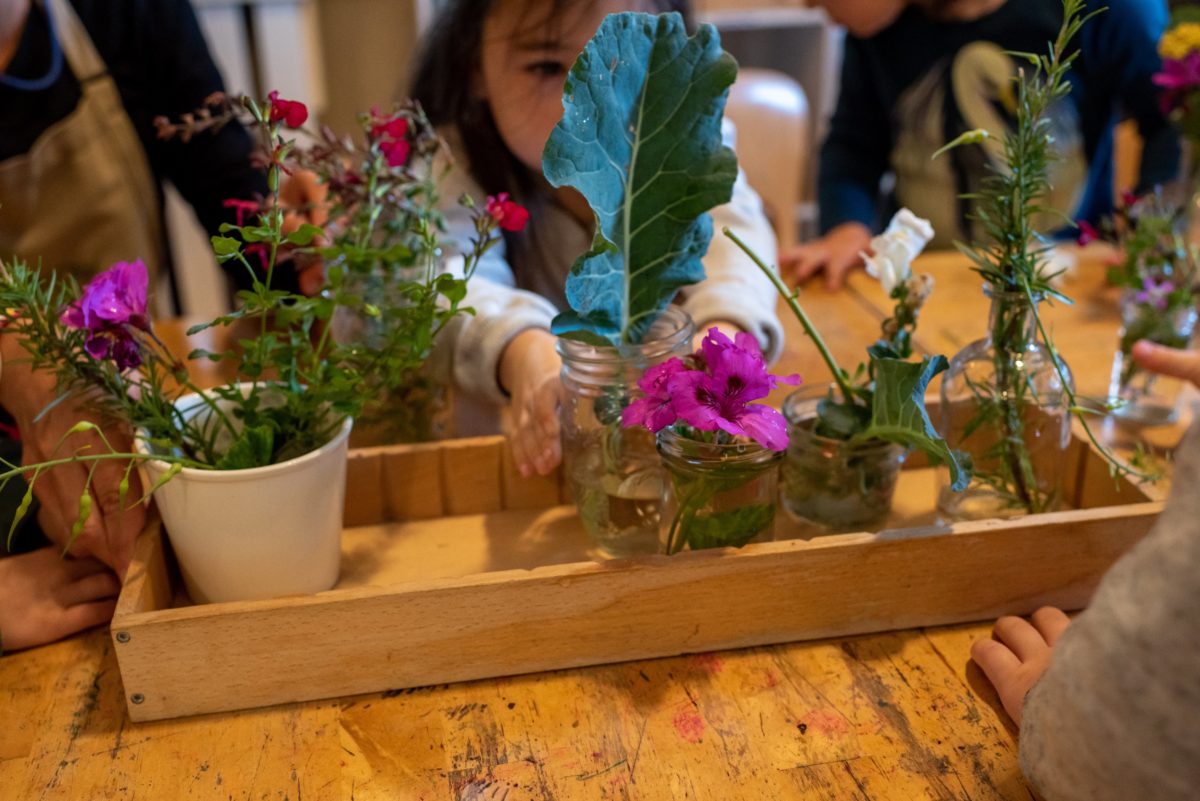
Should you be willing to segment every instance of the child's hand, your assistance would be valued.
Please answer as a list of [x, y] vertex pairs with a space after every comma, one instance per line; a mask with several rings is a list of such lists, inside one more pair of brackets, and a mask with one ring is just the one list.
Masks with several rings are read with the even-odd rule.
[[1032, 623], [1018, 617], [1008, 616], [1000, 618], [995, 625], [992, 639], [975, 641], [971, 649], [971, 655], [995, 687], [1006, 711], [1019, 727], [1024, 700], [1027, 694], [1049, 666], [1054, 645], [1071, 622], [1061, 610], [1045, 606], [1032, 615]]
[[1132, 355], [1138, 366], [1149, 371], [1190, 381], [1194, 385], [1200, 388], [1200, 351], [1177, 349], [1155, 344], [1145, 340], [1140, 340], [1133, 346]]
[[[28, 361], [29, 356], [14, 335], [0, 337], [0, 349], [3, 353], [3, 372], [0, 384], [0, 403], [14, 418], [22, 437], [22, 462], [27, 464], [65, 456], [80, 450], [87, 454], [108, 453], [108, 447], [94, 431], [71, 434], [59, 449], [61, 437], [78, 422], [85, 420], [101, 424], [99, 417], [68, 402], [58, 404], [37, 418], [58, 396], [54, 375], [44, 370], [34, 371]], [[143, 495], [137, 470], [132, 471], [123, 510], [118, 489], [128, 463], [120, 460], [98, 461], [91, 481], [92, 511], [70, 552], [75, 556], [95, 556], [123, 577], [132, 556], [134, 543], [145, 522], [145, 509], [140, 505], [129, 507]], [[33, 488], [41, 504], [39, 523], [47, 536], [61, 547], [69, 543], [90, 468], [84, 463], [64, 464], [40, 475]], [[133, 441], [124, 428], [105, 426], [105, 437], [117, 452], [130, 453]]]
[[553, 470], [561, 460], [560, 426], [558, 416], [561, 394], [561, 360], [555, 348], [556, 338], [546, 330], [530, 329], [517, 335], [505, 350], [500, 362], [500, 378], [502, 386], [512, 397], [512, 429], [510, 437], [515, 464], [524, 477], [536, 472], [543, 475]]
[[794, 247], [780, 254], [781, 268], [786, 279], [793, 284], [804, 282], [821, 271], [825, 271], [827, 287], [831, 290], [840, 290], [849, 271], [863, 263], [861, 253], [870, 251], [871, 232], [868, 227], [859, 223], [845, 223], [834, 228], [822, 238]]
[[6, 651], [23, 649], [51, 642], [111, 620], [121, 585], [115, 575], [98, 560], [63, 558], [57, 547], [51, 546], [36, 551], [0, 559], [0, 646]]

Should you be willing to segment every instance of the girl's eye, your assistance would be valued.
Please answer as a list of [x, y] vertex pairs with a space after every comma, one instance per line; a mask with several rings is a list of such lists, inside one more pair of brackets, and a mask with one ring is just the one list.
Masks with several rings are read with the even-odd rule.
[[529, 64], [526, 68], [527, 71], [541, 78], [555, 78], [563, 76], [567, 71], [567, 67], [563, 62], [551, 60], [544, 60]]

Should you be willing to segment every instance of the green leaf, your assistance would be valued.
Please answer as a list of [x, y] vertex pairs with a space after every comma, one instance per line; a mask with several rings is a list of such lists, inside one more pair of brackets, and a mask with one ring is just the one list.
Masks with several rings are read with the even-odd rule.
[[698, 515], [690, 518], [683, 526], [683, 536], [692, 550], [721, 547], [743, 547], [773, 522], [775, 510], [771, 504], [755, 504], [717, 513]]
[[712, 237], [712, 222], [706, 211], [730, 200], [737, 170], [735, 154], [722, 144], [720, 128], [727, 91], [736, 76], [736, 61], [721, 49], [715, 27], [704, 25], [689, 39], [679, 14], [620, 13], [608, 16], [570, 71], [564, 89], [564, 116], [552, 132], [543, 155], [543, 170], [555, 187], [572, 186], [588, 200], [597, 221], [592, 246], [574, 263], [565, 287], [570, 310], [554, 319], [554, 333], [600, 336], [609, 344], [639, 341], [680, 288], [703, 280], [702, 258]]
[[887, 358], [874, 360], [875, 388], [872, 404], [872, 418], [870, 424], [856, 439], [877, 438], [920, 450], [934, 462], [946, 464], [950, 470], [952, 487], [956, 492], [965, 489], [970, 479], [970, 469], [962, 453], [951, 450], [932, 424], [925, 406], [925, 393], [932, 379], [948, 367], [945, 356], [939, 355], [916, 363]]
[[305, 223], [292, 233], [286, 237], [286, 242], [302, 247], [310, 245], [316, 237], [323, 234], [323, 230], [319, 227], [311, 224]]
[[213, 467], [220, 470], [235, 470], [263, 466], [271, 464], [274, 448], [274, 432], [270, 425], [246, 426], [240, 435], [229, 447]]
[[238, 240], [230, 237], [218, 236], [211, 236], [211, 242], [214, 253], [218, 258], [231, 256], [239, 252], [242, 243]]

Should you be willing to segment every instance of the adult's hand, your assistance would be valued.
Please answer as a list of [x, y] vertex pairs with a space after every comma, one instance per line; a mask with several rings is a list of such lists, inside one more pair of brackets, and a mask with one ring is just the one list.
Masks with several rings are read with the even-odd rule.
[[[146, 520], [143, 506], [129, 506], [143, 495], [137, 471], [131, 471], [125, 502], [121, 503], [120, 488], [128, 463], [123, 460], [104, 460], [96, 462], [89, 492], [87, 478], [92, 463], [64, 464], [41, 473], [34, 484], [34, 492], [40, 502], [39, 523], [49, 539], [63, 547], [70, 541], [85, 490], [91, 494], [91, 513], [71, 548], [71, 555], [96, 557], [123, 578], [130, 561], [134, 543]], [[23, 347], [15, 334], [0, 335], [0, 356], [3, 366], [0, 375], [0, 405], [14, 417], [22, 438], [22, 462], [28, 464], [62, 458], [76, 452], [90, 455], [110, 452], [98, 433], [90, 431], [70, 435], [62, 442], [64, 435], [81, 420], [104, 426], [105, 436], [116, 452], [130, 453], [133, 438], [120, 426], [104, 425], [98, 416], [70, 402], [59, 403], [41, 415], [57, 398], [55, 378], [50, 372], [33, 370]]]
[[1138, 366], [1149, 371], [1189, 381], [1200, 388], [1200, 351], [1177, 349], [1155, 344], [1146, 340], [1140, 340], [1133, 346], [1132, 355]]
[[780, 263], [785, 279], [794, 284], [802, 283], [821, 272], [825, 273], [826, 285], [831, 290], [837, 290], [842, 287], [849, 272], [862, 264], [862, 252], [870, 252], [871, 231], [868, 227], [860, 223], [845, 223], [830, 230], [824, 237], [792, 248], [780, 254]]
[[27, 648], [51, 642], [111, 620], [121, 585], [115, 575], [102, 563], [94, 559], [63, 558], [56, 547], [50, 546], [39, 550], [0, 559], [0, 646], [6, 651]]

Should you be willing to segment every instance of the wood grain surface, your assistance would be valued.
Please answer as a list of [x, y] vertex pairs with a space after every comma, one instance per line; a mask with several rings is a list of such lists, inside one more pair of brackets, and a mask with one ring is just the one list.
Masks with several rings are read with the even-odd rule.
[[[1033, 797], [1019, 773], [1015, 732], [998, 708], [996, 697], [969, 659], [970, 643], [989, 632], [983, 623], [739, 650], [382, 693], [140, 725], [129, 721], [109, 632], [98, 630], [0, 660], [0, 799], [242, 799], [258, 801], [444, 799], [511, 801], [566, 799], [802, 799], [1022, 801]], [[1097, 265], [1081, 262], [1069, 291], [1095, 300], [1051, 312], [1062, 348], [1085, 389], [1102, 385], [1116, 338], [1115, 299], [1105, 299]], [[958, 256], [928, 258], [939, 285], [920, 334], [925, 347], [952, 349], [981, 334], [986, 308], [977, 281]], [[840, 358], [857, 360], [882, 315], [879, 291], [859, 275], [848, 292], [831, 296], [815, 285], [802, 296]], [[819, 361], [792, 322], [783, 367], [822, 381]], [[853, 581], [821, 602], [836, 605], [855, 593]], [[1165, 447], [1180, 436], [1176, 430], [1153, 435]]]

